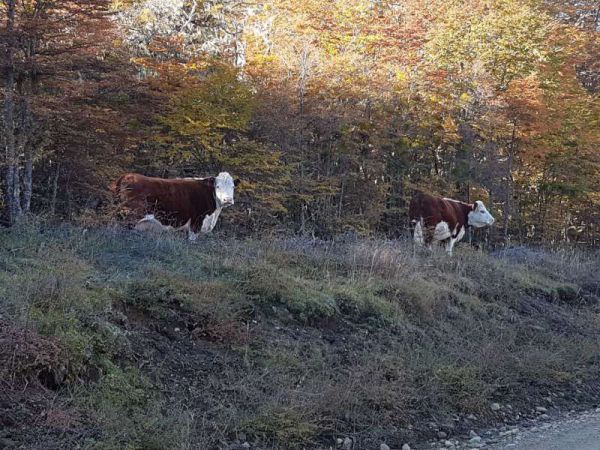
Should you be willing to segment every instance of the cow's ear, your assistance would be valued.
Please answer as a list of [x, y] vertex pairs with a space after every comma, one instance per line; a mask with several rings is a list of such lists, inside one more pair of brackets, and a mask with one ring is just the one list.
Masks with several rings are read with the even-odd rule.
[[234, 182], [234, 186], [238, 187], [237, 186], [241, 183], [241, 180], [239, 179], [235, 179]]

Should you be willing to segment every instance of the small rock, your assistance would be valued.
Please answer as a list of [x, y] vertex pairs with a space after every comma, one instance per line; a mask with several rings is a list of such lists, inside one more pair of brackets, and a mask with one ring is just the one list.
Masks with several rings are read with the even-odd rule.
[[546, 414], [543, 414], [538, 417], [542, 420], [549, 420], [550, 418], [550, 416]]
[[248, 449], [252, 446], [247, 442], [245, 442], [240, 446], [245, 449]]
[[387, 444], [383, 443], [380, 446], [380, 450], [390, 450], [390, 448]]
[[438, 437], [441, 439], [445, 439], [447, 437], [447, 433], [443, 431], [439, 431], [438, 433]]
[[353, 444], [353, 440], [350, 438], [346, 437], [343, 441], [342, 449], [345, 450], [352, 450]]
[[445, 446], [448, 447], [454, 447], [455, 444], [452, 441], [446, 440], [444, 443]]
[[492, 410], [493, 411], [497, 411], [501, 409], [501, 407], [499, 403], [492, 403], [490, 406], [490, 407]]
[[470, 420], [477, 420], [477, 417], [475, 415], [471, 414], [467, 416], [467, 419]]
[[337, 438], [336, 440], [336, 444], [339, 446], [341, 446], [343, 444], [343, 440], [341, 438]]
[[469, 441], [470, 444], [476, 443], [480, 443], [481, 441], [481, 437], [479, 436], [473, 436]]
[[180, 332], [180, 328], [177, 327], [175, 328], [174, 329], [175, 332]]
[[547, 408], [546, 408], [542, 406], [537, 406], [535, 409], [536, 411], [541, 413], [545, 413], [547, 412]]
[[478, 437], [478, 434], [472, 430], [470, 430], [469, 435], [471, 438], [476, 437]]
[[410, 446], [408, 446], [410, 445], [406, 443], [404, 444], [403, 445], [401, 450], [411, 450]]

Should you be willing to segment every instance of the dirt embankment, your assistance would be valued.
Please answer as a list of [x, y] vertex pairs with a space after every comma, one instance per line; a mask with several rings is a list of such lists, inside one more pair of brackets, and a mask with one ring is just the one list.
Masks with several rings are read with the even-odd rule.
[[463, 248], [453, 257], [415, 253], [409, 244], [368, 240], [349, 243], [312, 242], [295, 239], [241, 242], [216, 236], [194, 245], [174, 239], [155, 239], [135, 234], [34, 224], [19, 231], [8, 231], [0, 236], [0, 380], [0, 445], [10, 448], [194, 448], [219, 449], [328, 448], [350, 442], [354, 449], [376, 449], [383, 443], [394, 449], [403, 445], [458, 440], [491, 426], [509, 427], [540, 414], [537, 405], [552, 411], [592, 405], [600, 395], [596, 381], [600, 358], [598, 254], [531, 252], [490, 256]]

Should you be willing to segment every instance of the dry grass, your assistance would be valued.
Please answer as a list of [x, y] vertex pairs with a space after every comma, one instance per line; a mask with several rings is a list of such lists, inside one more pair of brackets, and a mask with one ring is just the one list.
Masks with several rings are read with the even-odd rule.
[[[512, 403], [514, 412], [526, 410], [543, 397], [561, 393], [591, 401], [597, 393], [593, 384], [600, 365], [599, 276], [600, 257], [593, 253], [522, 251], [491, 256], [461, 247], [452, 259], [441, 253], [423, 253], [405, 242], [365, 240], [350, 243], [316, 242], [299, 239], [239, 240], [213, 236], [193, 245], [178, 239], [148, 237], [112, 228], [92, 230], [37, 222], [0, 234], [0, 310], [4, 353], [2, 378], [21, 385], [41, 383], [39, 373], [60, 371], [53, 388], [63, 403], [50, 407], [47, 424], [27, 429], [11, 427], [12, 437], [32, 448], [43, 447], [41, 436], [53, 435], [57, 445], [69, 443], [95, 448], [166, 448], [221, 448], [244, 439], [262, 448], [325, 448], [339, 435], [352, 435], [363, 448], [374, 448], [382, 438], [392, 445], [429, 436], [432, 432], [425, 424], [433, 421], [451, 434], [474, 425], [459, 418], [476, 413], [482, 426], [503, 418], [489, 409], [490, 402]], [[15, 335], [33, 337], [21, 348]], [[21, 423], [39, 414], [43, 401]]]

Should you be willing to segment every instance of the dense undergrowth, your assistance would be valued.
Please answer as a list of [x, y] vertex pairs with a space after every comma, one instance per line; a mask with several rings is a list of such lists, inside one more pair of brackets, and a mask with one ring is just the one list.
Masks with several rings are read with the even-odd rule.
[[[599, 255], [519, 249], [491, 256], [462, 247], [454, 256], [416, 252], [409, 243], [369, 240], [333, 243], [290, 239], [237, 240], [214, 235], [193, 245], [179, 239], [160, 238], [116, 230], [86, 230], [72, 226], [51, 226], [37, 222], [0, 233], [0, 437], [4, 445], [25, 448], [229, 448], [247, 441], [255, 448], [329, 448], [338, 436], [353, 436], [357, 448], [377, 448], [381, 440], [394, 447], [428, 438], [441, 428], [451, 436], [470, 428], [519, 419], [543, 398], [553, 406], [595, 403], [599, 390], [595, 383], [600, 365]], [[510, 409], [490, 410], [490, 402], [512, 405]]]

